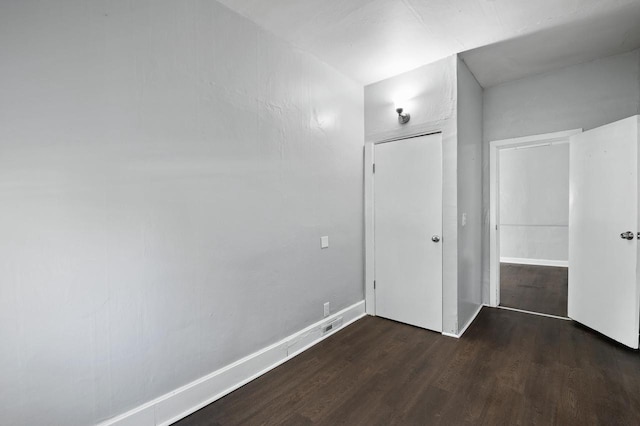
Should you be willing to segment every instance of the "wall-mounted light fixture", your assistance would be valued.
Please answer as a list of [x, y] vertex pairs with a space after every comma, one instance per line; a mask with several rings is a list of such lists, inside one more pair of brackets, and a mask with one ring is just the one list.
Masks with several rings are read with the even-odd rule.
[[403, 113], [403, 108], [399, 107], [395, 109], [398, 114], [398, 122], [401, 124], [405, 124], [409, 122], [410, 120], [410, 114], [408, 113]]

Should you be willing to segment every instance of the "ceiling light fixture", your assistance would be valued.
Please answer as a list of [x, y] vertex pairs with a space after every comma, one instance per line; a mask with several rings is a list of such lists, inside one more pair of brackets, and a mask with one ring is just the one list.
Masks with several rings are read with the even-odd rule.
[[410, 120], [410, 114], [408, 113], [403, 113], [403, 108], [400, 107], [395, 109], [398, 114], [398, 122], [401, 124], [405, 124], [409, 122]]

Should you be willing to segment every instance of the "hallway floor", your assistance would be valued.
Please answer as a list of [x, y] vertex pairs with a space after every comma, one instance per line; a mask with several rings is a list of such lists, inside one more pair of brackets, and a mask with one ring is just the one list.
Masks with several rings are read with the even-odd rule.
[[567, 317], [568, 273], [568, 268], [501, 263], [500, 268], [500, 305], [503, 306], [564, 317]]
[[625, 425], [640, 424], [640, 355], [572, 322], [511, 311], [484, 307], [461, 340], [377, 317], [366, 317], [268, 373], [177, 423], [181, 426], [212, 425], [495, 425]]

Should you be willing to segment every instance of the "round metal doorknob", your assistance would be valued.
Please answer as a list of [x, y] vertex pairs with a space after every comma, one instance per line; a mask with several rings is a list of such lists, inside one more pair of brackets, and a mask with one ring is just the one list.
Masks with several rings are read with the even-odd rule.
[[621, 239], [632, 240], [634, 239], [634, 233], [630, 231], [628, 231], [620, 234]]
[[431, 239], [432, 239], [432, 241], [437, 243], [438, 242], [440, 241], [440, 237], [437, 235], [433, 235]]

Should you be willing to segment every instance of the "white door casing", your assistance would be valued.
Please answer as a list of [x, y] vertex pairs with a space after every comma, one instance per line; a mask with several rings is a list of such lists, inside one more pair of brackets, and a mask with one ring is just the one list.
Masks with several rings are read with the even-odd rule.
[[583, 129], [573, 129], [569, 130], [493, 141], [490, 142], [489, 151], [490, 164], [489, 179], [489, 196], [490, 200], [489, 231], [490, 246], [489, 255], [489, 306], [497, 307], [500, 303], [500, 241], [499, 188], [499, 160], [500, 156], [499, 154], [502, 149], [512, 149], [518, 147], [528, 147], [553, 144], [558, 143], [566, 143], [571, 136], [581, 133]]
[[[442, 248], [446, 241], [442, 239], [442, 134], [423, 136], [375, 145], [374, 206], [374, 255], [376, 288], [375, 293], [376, 315], [436, 331], [442, 332]], [[433, 242], [432, 236], [438, 236], [441, 241]]]
[[[638, 246], [637, 234], [639, 230], [638, 209], [638, 115], [571, 137], [570, 159], [569, 274], [568, 301], [568, 314], [570, 318], [632, 348], [638, 348], [639, 317]], [[620, 233], [632, 231], [634, 238], [630, 240], [622, 239]]]

